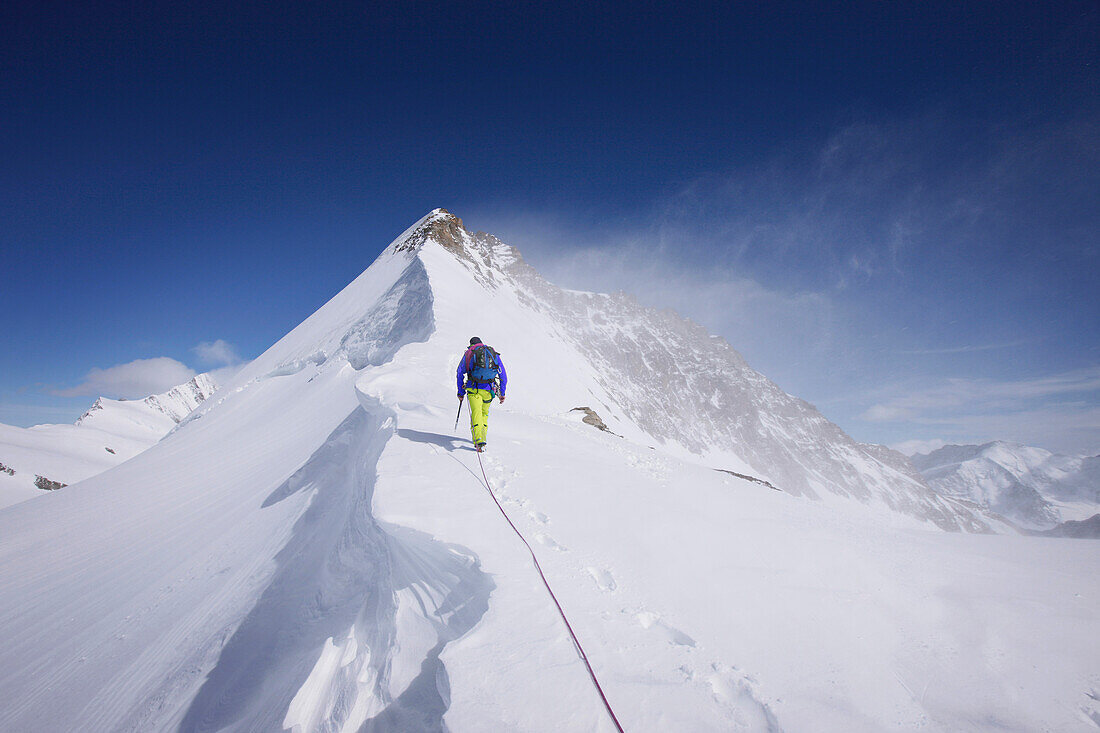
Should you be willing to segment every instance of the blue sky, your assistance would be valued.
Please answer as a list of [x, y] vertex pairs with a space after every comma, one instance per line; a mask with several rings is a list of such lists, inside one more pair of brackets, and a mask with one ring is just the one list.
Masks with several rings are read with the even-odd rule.
[[519, 247], [551, 280], [568, 287], [636, 292], [650, 305], [674, 308], [727, 338], [757, 368], [794, 394], [811, 401], [857, 439], [888, 443], [1011, 439], [1061, 451], [1100, 453], [1100, 11], [1094, 3], [847, 3], [826, 9], [810, 3], [438, 4], [409, 2], [270, 6], [10, 3], [0, 9], [0, 245], [4, 270], [0, 299], [0, 421], [18, 425], [73, 421], [97, 394], [137, 396], [194, 371], [225, 367], [260, 353], [358, 274], [396, 234], [437, 205]]

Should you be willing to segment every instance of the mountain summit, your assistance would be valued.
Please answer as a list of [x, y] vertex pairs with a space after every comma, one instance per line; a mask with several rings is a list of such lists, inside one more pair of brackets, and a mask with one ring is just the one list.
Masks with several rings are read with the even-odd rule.
[[[196, 408], [164, 439], [126, 463], [50, 495], [0, 511], [0, 700], [0, 730], [610, 731], [609, 706], [629, 731], [830, 730], [913, 728], [935, 721], [944, 731], [1004, 719], [1026, 729], [1060, 725], [1067, 709], [1099, 715], [1085, 693], [1100, 654], [1095, 556], [1062, 542], [942, 531], [1000, 529], [969, 503], [934, 494], [899, 453], [856, 443], [814, 409], [755, 372], [730, 345], [672, 314], [645, 308], [628, 296], [572, 292], [550, 285], [512, 248], [437, 208], [388, 245], [369, 268]], [[473, 453], [465, 425], [455, 432], [455, 367], [472, 334], [501, 351], [510, 369], [508, 401], [489, 410], [489, 454]], [[1052, 629], [1049, 607], [1021, 599], [1022, 592], [1075, 603]], [[1020, 600], [990, 609], [990, 598]]]
[[[384, 363], [405, 343], [432, 339], [460, 345], [475, 331], [494, 334], [492, 341], [530, 378], [514, 397], [524, 409], [553, 416], [592, 402], [612, 431], [716, 468], [760, 477], [789, 493], [815, 498], [830, 494], [878, 504], [951, 530], [990, 531], [990, 523], [970, 505], [934, 493], [900, 453], [857, 443], [807, 403], [789, 395], [751, 367], [728, 343], [670, 312], [642, 307], [628, 294], [607, 295], [564, 290], [547, 282], [516, 250], [488, 233], [470, 233], [457, 216], [438, 208], [413, 225], [385, 250], [373, 267], [256, 362], [244, 379], [256, 379], [264, 369], [292, 369], [303, 364], [344, 358], [356, 369]], [[365, 287], [376, 287], [385, 276], [391, 281], [382, 297], [366, 313], [357, 313], [350, 304], [362, 302]]]
[[[381, 363], [397, 346], [397, 336], [414, 342], [433, 336], [461, 344], [470, 329], [495, 334], [494, 340], [540, 387], [534, 394], [529, 386], [515, 392], [525, 409], [552, 415], [594, 402], [613, 431], [714, 467], [761, 477], [791, 494], [816, 498], [830, 494], [878, 503], [950, 530], [989, 531], [989, 523], [970, 506], [933, 493], [900, 453], [857, 443], [807, 403], [789, 395], [751, 367], [728, 343], [670, 312], [644, 308], [628, 294], [608, 295], [563, 290], [545, 281], [514, 248], [483, 232], [471, 234], [456, 216], [438, 208], [411, 227], [384, 252], [377, 265], [405, 268], [381, 301], [385, 304], [353, 324], [336, 327], [344, 332], [340, 346], [322, 345], [322, 352], [348, 358], [354, 368]], [[445, 290], [443, 303], [433, 303], [436, 288]], [[291, 361], [312, 358], [297, 352]]]

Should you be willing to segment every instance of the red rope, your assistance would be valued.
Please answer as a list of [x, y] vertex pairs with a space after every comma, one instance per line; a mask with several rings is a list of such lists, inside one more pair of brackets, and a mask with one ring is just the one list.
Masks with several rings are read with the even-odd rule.
[[610, 717], [619, 733], [624, 733], [624, 729], [618, 720], [601, 686], [582, 646], [567, 617], [560, 603], [554, 593], [540, 565], [533, 549], [510, 518], [494, 494], [487, 479], [480, 452], [478, 452], [478, 459], [485, 486], [497, 507], [515, 533], [528, 549], [535, 567], [539, 574], [545, 587], [554, 603], [570, 635], [578, 655], [584, 664], [593, 683]]

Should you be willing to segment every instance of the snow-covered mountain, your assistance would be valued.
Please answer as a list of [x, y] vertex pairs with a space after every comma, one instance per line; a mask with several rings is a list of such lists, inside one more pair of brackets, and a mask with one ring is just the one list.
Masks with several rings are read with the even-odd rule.
[[[854, 442], [813, 409], [751, 370], [730, 346], [675, 316], [642, 308], [627, 297], [566, 292], [547, 283], [511, 248], [436, 209], [396, 239], [365, 272], [195, 409], [170, 435], [131, 460], [59, 492], [0, 511], [0, 730], [615, 731], [609, 708], [629, 731], [1066, 729], [1100, 721], [1099, 554], [1091, 542], [941, 530], [997, 528], [966, 504], [934, 495], [899, 454]], [[507, 400], [490, 411], [488, 453], [479, 457], [455, 421], [455, 365], [473, 334], [500, 350], [510, 376]], [[563, 614], [592, 667], [590, 677]]]
[[43, 487], [54, 488], [83, 480], [131, 458], [161, 439], [206, 398], [213, 394], [217, 387], [209, 374], [200, 374], [185, 384], [179, 385], [162, 394], [152, 395], [141, 400], [117, 400], [101, 397], [72, 425], [40, 425], [24, 428], [0, 424], [0, 503], [0, 507], [43, 495]]
[[980, 445], [948, 445], [930, 453], [914, 455], [911, 460], [932, 487], [946, 496], [973, 501], [1028, 528], [1046, 529], [1065, 521], [1080, 521], [1100, 512], [1100, 457], [1058, 455], [1039, 448], [1001, 441]]
[[[470, 234], [455, 216], [436, 212], [383, 255], [418, 254], [427, 242], [437, 243], [462, 265], [469, 297], [466, 303], [468, 329], [494, 324], [484, 292], [508, 298], [505, 318], [531, 323], [531, 330], [499, 346], [532, 361], [540, 403], [526, 397], [531, 387], [520, 390], [518, 399], [553, 414], [592, 402], [613, 431], [708, 466], [759, 476], [791, 494], [816, 498], [832, 494], [880, 504], [950, 529], [989, 531], [989, 523], [970, 508], [931, 492], [902, 455], [880, 446], [861, 446], [807, 403], [788, 394], [752, 368], [725, 340], [709, 335], [703, 328], [670, 312], [644, 308], [627, 294], [609, 295], [564, 290], [547, 282], [511, 247], [485, 233]], [[294, 365], [346, 358], [355, 370], [387, 360], [399, 344], [394, 334], [414, 340], [427, 339], [432, 327], [431, 288], [426, 273], [416, 259], [379, 306], [352, 325], [342, 323], [319, 345], [310, 338], [304, 347], [277, 349], [283, 362]], [[395, 313], [401, 316], [392, 333], [380, 334], [377, 324], [387, 323]]]

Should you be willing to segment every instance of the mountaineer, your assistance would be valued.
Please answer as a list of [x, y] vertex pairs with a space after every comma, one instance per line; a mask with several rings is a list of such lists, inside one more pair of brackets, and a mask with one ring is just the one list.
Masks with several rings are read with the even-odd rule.
[[464, 396], [468, 396], [472, 438], [476, 450], [481, 453], [486, 443], [487, 419], [489, 406], [494, 396], [498, 396], [501, 403], [504, 403], [507, 384], [507, 376], [500, 354], [484, 343], [477, 337], [472, 337], [468, 348], [462, 357], [457, 369], [457, 384], [460, 407]]

